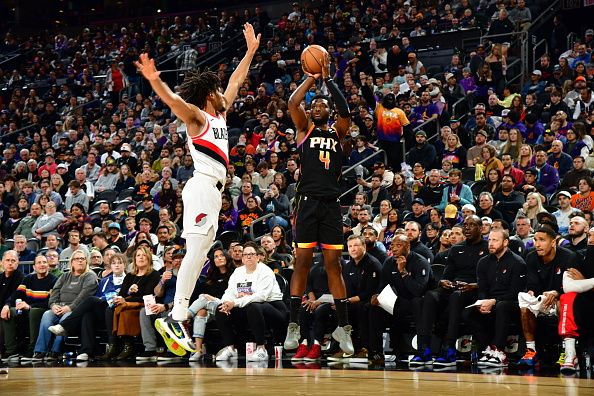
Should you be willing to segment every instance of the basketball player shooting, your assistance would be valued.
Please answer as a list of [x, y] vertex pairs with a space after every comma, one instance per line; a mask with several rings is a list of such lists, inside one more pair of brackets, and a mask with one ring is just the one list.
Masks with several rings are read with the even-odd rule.
[[220, 80], [216, 74], [210, 71], [200, 72], [196, 70], [186, 72], [185, 78], [179, 89], [179, 94], [174, 93], [161, 79], [154, 62], [146, 53], [141, 55], [139, 61], [134, 63], [138, 70], [150, 83], [152, 88], [177, 117], [186, 124], [189, 142], [189, 150], [194, 163], [195, 172], [183, 188], [182, 197], [184, 206], [183, 221], [183, 236], [186, 240], [187, 253], [183, 259], [177, 278], [174, 306], [170, 317], [157, 320], [156, 326], [170, 349], [177, 348], [176, 344], [191, 352], [195, 352], [195, 348], [182, 323], [188, 319], [188, 306], [190, 297], [206, 259], [207, 254], [214, 241], [218, 225], [218, 217], [221, 206], [221, 191], [225, 183], [228, 160], [228, 141], [226, 121], [226, 109], [233, 104], [240, 86], [247, 76], [251, 62], [260, 42], [260, 33], [256, 36], [252, 25], [246, 22], [243, 31], [247, 47], [245, 55], [231, 76], [227, 87], [223, 94]]
[[[296, 260], [291, 281], [290, 320], [287, 336], [284, 345], [285, 349], [297, 349], [301, 337], [298, 319], [308, 275], [312, 263], [314, 247], [319, 244], [323, 252], [325, 268], [328, 276], [329, 288], [334, 298], [338, 322], [338, 326], [332, 335], [340, 344], [341, 350], [348, 355], [354, 353], [351, 335], [352, 329], [348, 322], [346, 290], [342, 275], [340, 261], [343, 245], [342, 220], [339, 196], [341, 192], [339, 183], [342, 167], [342, 149], [341, 144], [349, 128], [351, 120], [347, 101], [330, 76], [330, 55], [324, 51], [320, 73], [312, 74], [303, 67], [308, 76], [290, 97], [288, 105], [292, 120], [297, 130], [297, 141], [301, 162], [301, 176], [296, 188], [295, 228]], [[333, 99], [323, 96], [317, 96], [312, 99], [309, 117], [301, 103], [306, 93], [321, 76]], [[332, 100], [334, 100], [338, 116], [336, 122], [330, 127], [329, 122], [333, 108]]]

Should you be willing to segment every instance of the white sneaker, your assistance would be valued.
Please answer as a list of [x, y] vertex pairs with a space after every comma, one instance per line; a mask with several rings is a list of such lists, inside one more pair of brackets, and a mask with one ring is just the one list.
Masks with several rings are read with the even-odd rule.
[[566, 353], [566, 357], [564, 362], [560, 367], [560, 369], [561, 373], [568, 374], [572, 374], [579, 370], [578, 358], [574, 355], [575, 356], [567, 355]]
[[347, 325], [343, 327], [337, 327], [332, 334], [332, 336], [335, 340], [339, 342], [339, 346], [342, 351], [346, 354], [354, 355], [354, 349], [351, 337], [352, 329], [352, 325]]
[[203, 357], [203, 356], [202, 352], [198, 351], [199, 352], [192, 353], [189, 359], [190, 362], [195, 362], [200, 361]]
[[491, 359], [493, 351], [490, 346], [486, 346], [488, 347], [482, 352], [482, 355], [480, 359], [478, 360], [477, 365], [480, 366], [488, 366], [489, 359]]
[[182, 322], [186, 321], [188, 317], [188, 300], [185, 300], [179, 299], [174, 302], [174, 306], [171, 312], [171, 316], [175, 321]]
[[57, 325], [50, 326], [48, 329], [50, 332], [58, 336], [66, 336], [67, 334], [66, 330], [59, 324], [55, 324]]
[[237, 350], [235, 349], [231, 346], [227, 346], [220, 350], [217, 354], [215, 358], [215, 361], [220, 361], [237, 360], [238, 356]]
[[89, 361], [89, 357], [87, 353], [81, 353], [83, 354], [78, 354], [76, 357], [76, 361]]
[[247, 358], [247, 361], [258, 362], [268, 361], [269, 359], [268, 353], [264, 347], [258, 347], [254, 352], [252, 355]]
[[284, 342], [284, 350], [292, 350], [297, 349], [299, 345], [300, 333], [300, 328], [298, 324], [294, 322], [290, 322], [288, 327], [287, 334], [286, 338]]

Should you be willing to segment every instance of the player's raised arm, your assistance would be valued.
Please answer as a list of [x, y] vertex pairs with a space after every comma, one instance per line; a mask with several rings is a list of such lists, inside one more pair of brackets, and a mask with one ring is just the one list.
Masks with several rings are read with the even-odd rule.
[[291, 95], [288, 102], [288, 107], [291, 118], [297, 130], [296, 140], [299, 145], [302, 142], [309, 128], [309, 121], [305, 109], [301, 104], [308, 90], [314, 85], [316, 80], [321, 75], [319, 74], [314, 75], [307, 73], [308, 77], [303, 81]]
[[250, 23], [245, 23], [243, 31], [247, 46], [247, 50], [246, 53], [235, 70], [230, 77], [227, 87], [224, 94], [227, 106], [231, 106], [236, 97], [239, 89], [248, 74], [251, 62], [260, 44], [260, 33], [256, 37], [253, 27]]
[[205, 118], [203, 114], [198, 111], [197, 107], [184, 101], [181, 97], [172, 91], [160, 78], [160, 71], [157, 70], [153, 59], [149, 58], [148, 54], [144, 53], [140, 55], [139, 61], [134, 62], [138, 70], [150, 83], [152, 88], [157, 94], [170, 108], [175, 115], [188, 125], [192, 124], [197, 125], [199, 130], [205, 123]]
[[330, 78], [330, 56], [327, 52], [322, 67], [322, 75], [335, 106], [338, 116], [337, 120], [334, 127], [342, 141], [345, 137], [349, 129], [351, 122], [350, 110], [346, 99], [332, 78]]

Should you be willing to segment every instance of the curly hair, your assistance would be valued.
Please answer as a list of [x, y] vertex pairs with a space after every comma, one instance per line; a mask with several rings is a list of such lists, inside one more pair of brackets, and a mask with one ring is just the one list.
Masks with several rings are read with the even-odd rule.
[[182, 83], [179, 87], [180, 95], [183, 100], [187, 102], [195, 105], [200, 108], [204, 108], [206, 105], [206, 99], [209, 94], [218, 90], [221, 86], [221, 81], [215, 73], [211, 71], [206, 71], [202, 72], [198, 70], [188, 70]]

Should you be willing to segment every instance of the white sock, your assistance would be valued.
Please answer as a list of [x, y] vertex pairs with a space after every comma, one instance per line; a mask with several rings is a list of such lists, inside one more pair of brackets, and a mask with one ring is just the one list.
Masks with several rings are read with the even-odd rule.
[[526, 347], [531, 350], [536, 351], [535, 341], [526, 341]]
[[314, 340], [314, 345], [320, 345], [320, 343], [316, 340]]
[[564, 339], [565, 349], [565, 355], [567, 360], [569, 356], [571, 358], [572, 358], [576, 356], [575, 343], [576, 340], [573, 338], [566, 338]]
[[307, 346], [308, 344], [307, 339], [304, 339], [301, 344]]

